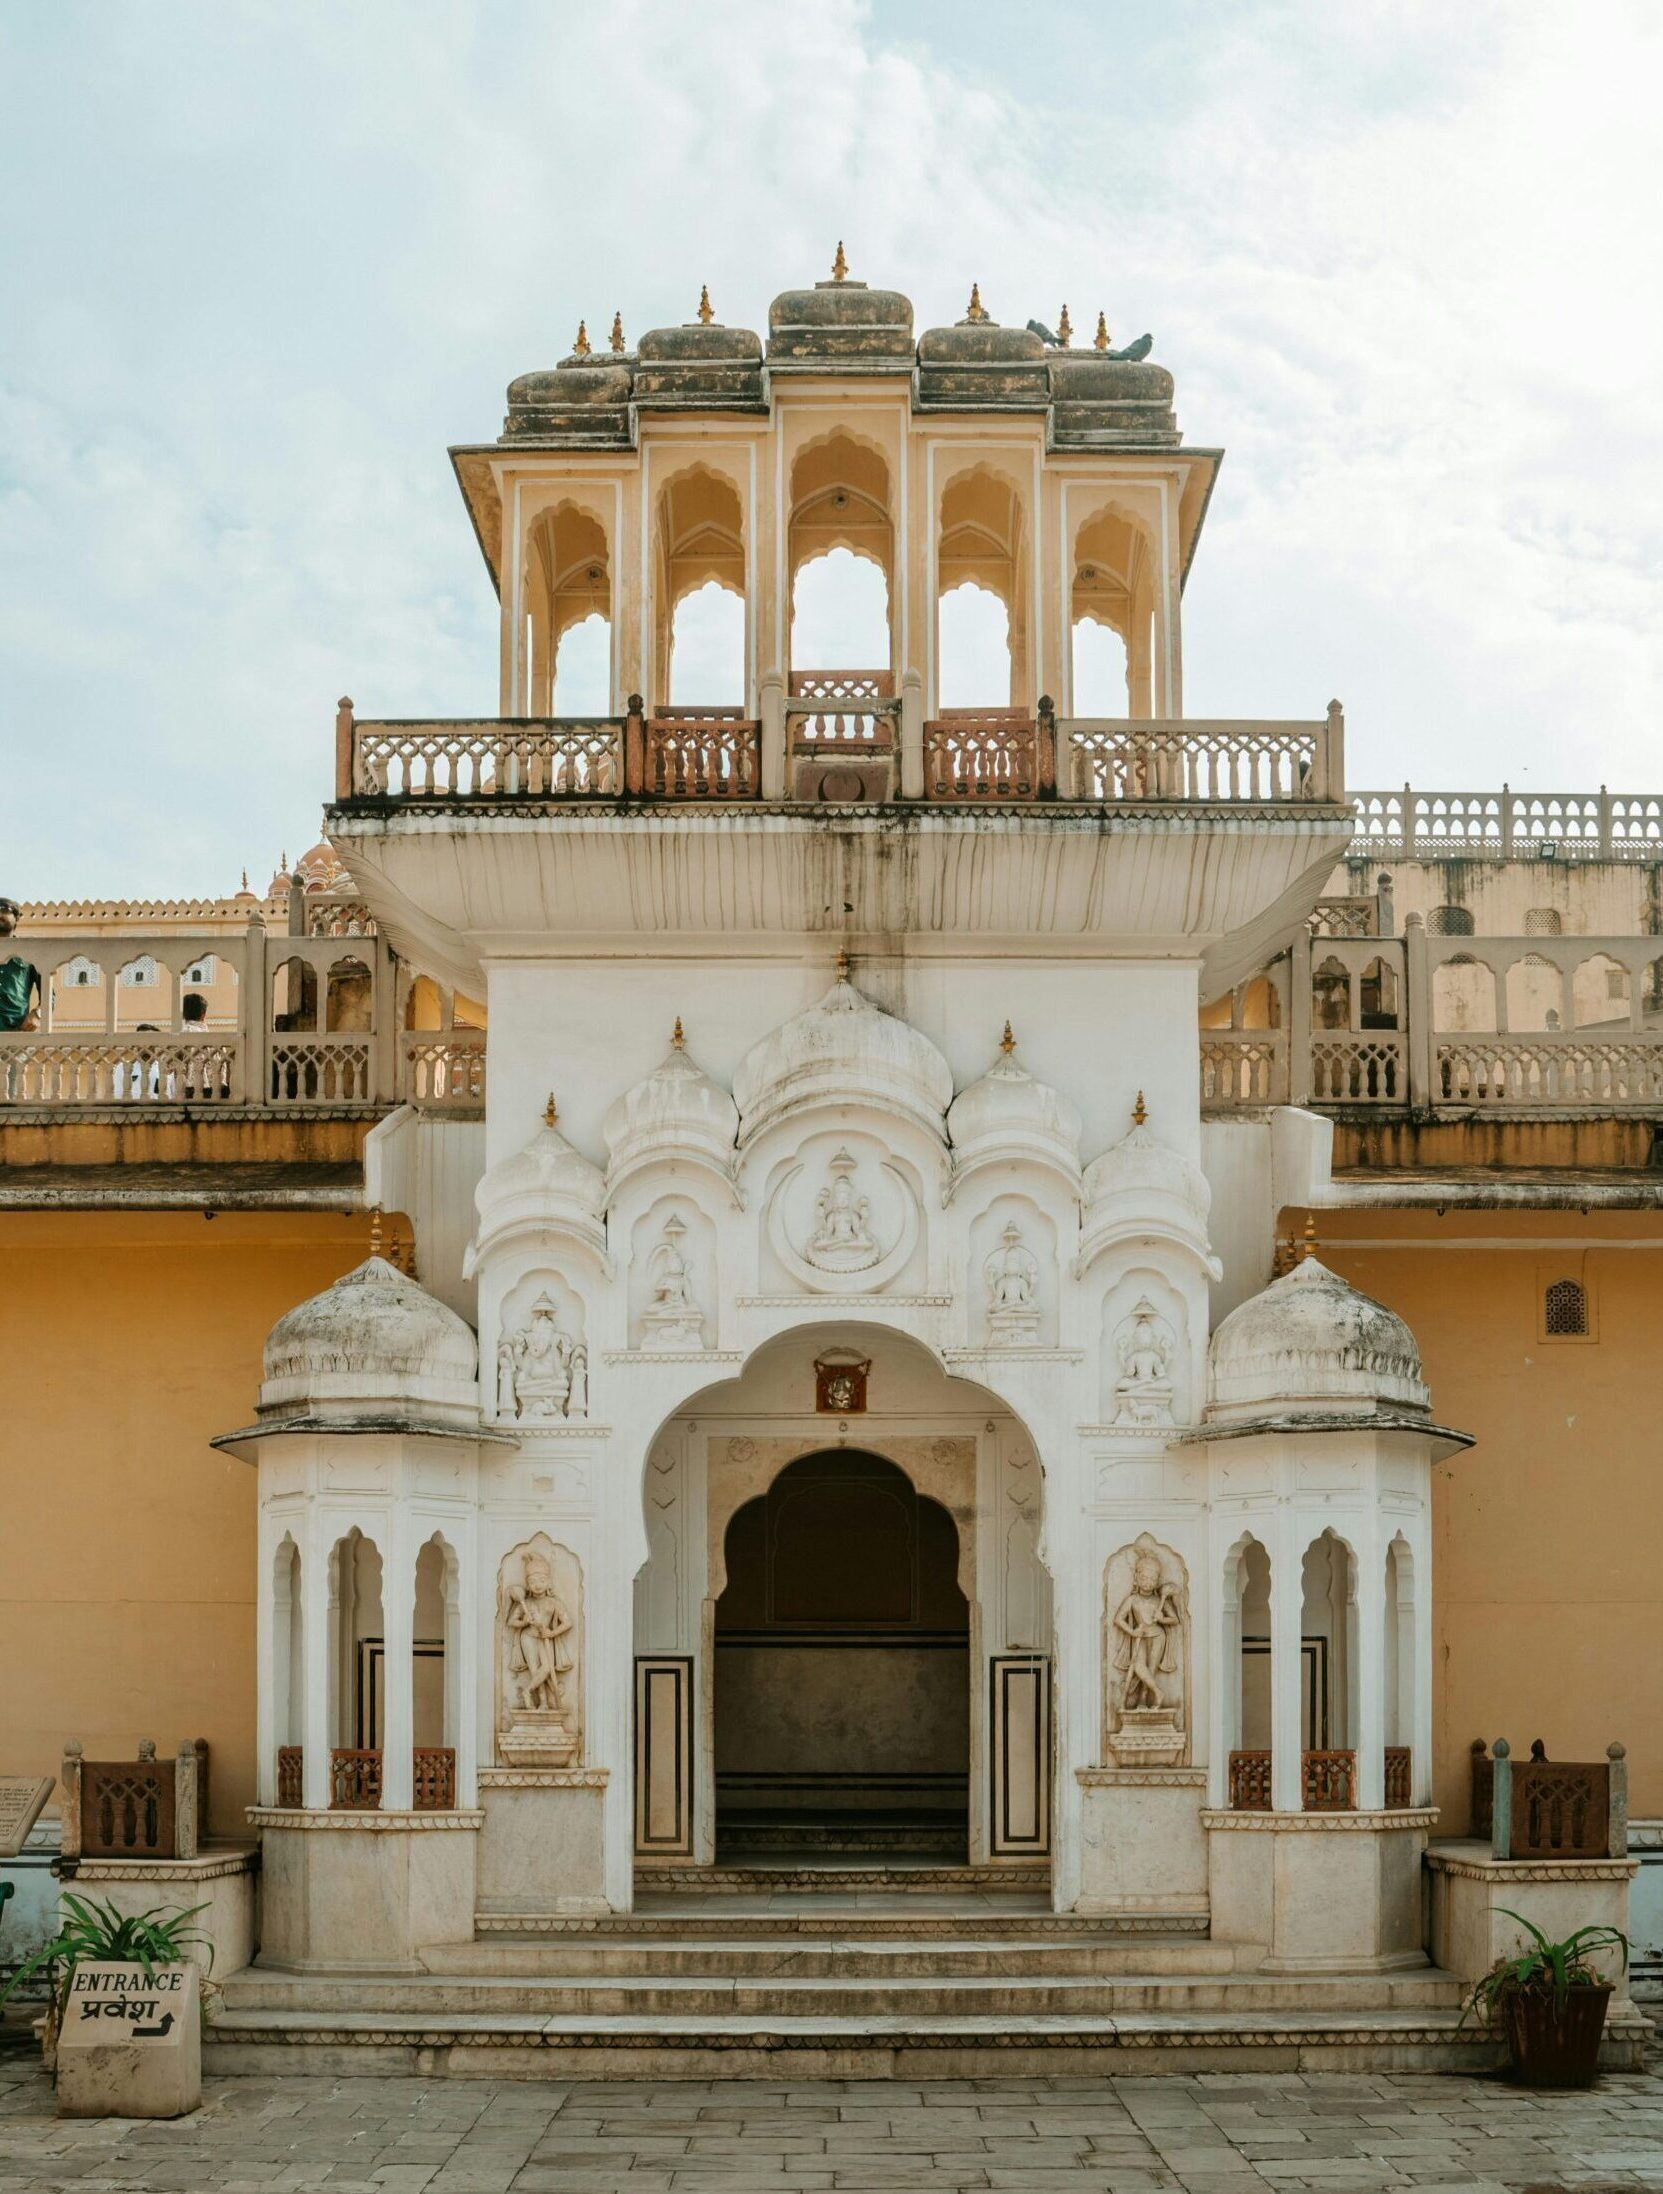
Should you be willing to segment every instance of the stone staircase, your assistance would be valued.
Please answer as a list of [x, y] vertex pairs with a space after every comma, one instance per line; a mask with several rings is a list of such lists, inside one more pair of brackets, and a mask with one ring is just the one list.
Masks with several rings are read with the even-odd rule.
[[[1457, 2026], [1460, 1992], [1455, 1979], [1426, 1967], [1388, 1974], [1271, 1975], [1238, 1966], [1232, 1947], [1208, 1940], [1204, 1914], [1140, 1915], [1136, 1922], [1053, 1914], [1031, 1871], [927, 1867], [834, 1873], [829, 1869], [727, 1869], [694, 1889], [661, 1877], [633, 1913], [590, 1920], [543, 1914], [481, 1913], [474, 1943], [430, 1948], [421, 1973], [297, 1974], [253, 1966], [227, 1980], [205, 2040], [205, 2063], [222, 2074], [300, 2070], [535, 2078], [942, 2078], [1137, 2071], [1481, 2068], [1497, 2061], [1496, 2042]], [[1613, 2064], [1635, 2061], [1642, 2030], [1612, 2034]]]

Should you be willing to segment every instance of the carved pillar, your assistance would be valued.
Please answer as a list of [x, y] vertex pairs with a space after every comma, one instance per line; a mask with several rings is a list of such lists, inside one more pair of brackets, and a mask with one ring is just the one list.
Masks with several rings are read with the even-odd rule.
[[900, 793], [904, 799], [921, 799], [925, 792], [924, 721], [924, 690], [922, 674], [910, 668], [903, 673], [900, 688]]
[[1356, 1550], [1358, 1726], [1350, 1735], [1357, 1752], [1356, 1806], [1363, 1811], [1379, 1810], [1385, 1802], [1384, 1754], [1387, 1737], [1385, 1714], [1385, 1670], [1387, 1609], [1385, 1585], [1385, 1555], [1378, 1530], [1372, 1526], [1359, 1531]]
[[1302, 1647], [1303, 1576], [1301, 1546], [1294, 1516], [1285, 1512], [1280, 1519], [1272, 1557], [1270, 1582], [1272, 1803], [1275, 1811], [1295, 1812], [1303, 1810]]
[[389, 1518], [382, 1581], [382, 1605], [384, 1646], [382, 1727], [379, 1733], [382, 1756], [382, 1808], [390, 1812], [409, 1811], [413, 1803], [413, 1652], [415, 1581], [415, 1555], [408, 1518], [396, 1508]]
[[1434, 1047], [1429, 963], [1424, 918], [1418, 913], [1411, 913], [1404, 924], [1406, 976], [1405, 1021], [1410, 1111], [1419, 1112], [1429, 1109], [1434, 1096], [1433, 1071]]
[[1287, 1026], [1288, 1060], [1288, 1101], [1295, 1106], [1305, 1106], [1310, 1100], [1312, 1085], [1311, 1043], [1312, 1023], [1312, 953], [1310, 928], [1303, 922], [1296, 927], [1290, 957]]
[[785, 681], [778, 669], [769, 669], [760, 678], [759, 699], [761, 751], [761, 791], [764, 801], [778, 801], [785, 797], [787, 770], [786, 740], [787, 730]]
[[330, 1751], [334, 1738], [330, 1717], [332, 1612], [336, 1596], [336, 1582], [325, 1520], [314, 1513], [306, 1536], [301, 1577], [303, 1697], [299, 1735], [303, 1747], [302, 1803], [309, 1810], [328, 1809], [331, 1790]]
[[256, 913], [249, 918], [245, 934], [238, 998], [241, 1042], [241, 1102], [261, 1106], [269, 1101], [268, 1074], [270, 1021], [269, 974], [266, 949], [267, 935], [262, 919]]

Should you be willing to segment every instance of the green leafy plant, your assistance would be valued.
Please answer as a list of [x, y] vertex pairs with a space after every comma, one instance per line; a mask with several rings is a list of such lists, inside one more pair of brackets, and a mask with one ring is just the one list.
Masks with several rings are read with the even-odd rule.
[[206, 1905], [182, 1911], [158, 1906], [141, 1914], [123, 1914], [111, 1903], [86, 1900], [65, 1892], [59, 1932], [24, 1961], [0, 1990], [0, 2007], [29, 1978], [44, 1967], [63, 1966], [53, 1995], [53, 2009], [61, 2022], [75, 1970], [80, 1963], [137, 1962], [149, 1981], [156, 1967], [181, 1963], [197, 1949], [205, 1948], [210, 1971], [213, 1958], [213, 1944], [190, 1924]]
[[1613, 1947], [1621, 1948], [1622, 1970], [1626, 1970], [1630, 1947], [1627, 1935], [1613, 1926], [1601, 1924], [1582, 1927], [1560, 1942], [1553, 1942], [1526, 1917], [1506, 1908], [1498, 1908], [1528, 1932], [1532, 1945], [1512, 1958], [1503, 1958], [1475, 1983], [1462, 2009], [1461, 2024], [1473, 2015], [1493, 2024], [1509, 1998], [1523, 1994], [1551, 1996], [1556, 2008], [1562, 2008], [1571, 1988], [1605, 1986], [1605, 1978], [1592, 1962], [1595, 1952]]

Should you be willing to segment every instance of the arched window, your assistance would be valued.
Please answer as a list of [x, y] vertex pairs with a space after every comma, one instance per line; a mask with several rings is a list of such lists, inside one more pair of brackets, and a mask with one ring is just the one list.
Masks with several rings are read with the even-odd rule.
[[875, 447], [838, 430], [800, 450], [791, 467], [787, 562], [791, 615], [789, 666], [795, 680], [810, 678], [819, 672], [859, 670], [889, 678], [894, 656], [891, 633], [894, 551], [889, 464]]
[[121, 969], [119, 979], [125, 987], [146, 987], [157, 983], [159, 974], [158, 964], [150, 954], [140, 954]]
[[596, 512], [565, 500], [537, 518], [527, 534], [525, 584], [529, 654], [529, 711], [533, 716], [607, 715], [611, 704], [610, 624], [611, 612], [610, 546], [606, 530]]
[[942, 594], [939, 619], [940, 648], [939, 683], [940, 706], [945, 709], [1005, 706], [1011, 678], [1008, 616], [1001, 598], [983, 586], [967, 583]]
[[809, 557], [796, 574], [792, 596], [791, 661], [794, 671], [863, 669], [887, 674], [890, 660], [889, 596], [883, 567], [840, 545]]
[[1088, 516], [1075, 531], [1069, 605], [1072, 663], [1071, 713], [1077, 717], [1150, 717], [1161, 713], [1154, 692], [1154, 551], [1148, 526], [1123, 505], [1109, 502]]
[[1432, 908], [1428, 916], [1426, 925], [1429, 935], [1475, 935], [1475, 923], [1471, 910], [1461, 906], [1446, 904]]
[[700, 463], [667, 481], [658, 495], [654, 546], [655, 702], [682, 708], [744, 706], [747, 696], [747, 577], [743, 506], [734, 482]]
[[1544, 1334], [1550, 1338], [1588, 1337], [1589, 1332], [1587, 1295], [1583, 1285], [1575, 1279], [1561, 1278], [1550, 1283], [1545, 1290], [1543, 1310]]
[[742, 699], [744, 688], [745, 607], [743, 600], [716, 581], [710, 581], [678, 601], [673, 615], [670, 646], [670, 706], [730, 706]]
[[1561, 915], [1557, 909], [1545, 907], [1536, 907], [1526, 910], [1524, 934], [1528, 936], [1552, 936], [1562, 934], [1563, 924]]
[[1032, 708], [1027, 620], [1029, 573], [1026, 505], [1016, 481], [980, 463], [954, 477], [940, 494], [937, 543], [937, 705], [944, 710]]

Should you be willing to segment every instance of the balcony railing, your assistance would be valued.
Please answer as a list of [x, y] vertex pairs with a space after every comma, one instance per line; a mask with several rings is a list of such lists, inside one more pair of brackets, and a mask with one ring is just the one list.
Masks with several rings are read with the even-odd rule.
[[[378, 1748], [332, 1748], [330, 1752], [329, 1808], [338, 1811], [371, 1811], [380, 1809], [383, 1799], [383, 1752]], [[415, 1747], [412, 1752], [412, 1810], [453, 1810], [457, 1802], [456, 1752], [453, 1747]], [[275, 1801], [280, 1808], [295, 1809], [304, 1806], [304, 1747], [287, 1745], [276, 1747]]]
[[[1352, 1811], [1357, 1810], [1357, 1755], [1354, 1749], [1312, 1749], [1301, 1754], [1301, 1794], [1303, 1810], [1315, 1812]], [[1272, 1754], [1268, 1749], [1232, 1750], [1228, 1762], [1228, 1804], [1233, 1811], [1269, 1811], [1273, 1809]], [[1411, 1757], [1408, 1747], [1384, 1747], [1384, 1802], [1387, 1808], [1403, 1808], [1412, 1804]]]
[[1352, 854], [1383, 859], [1574, 859], [1663, 861], [1663, 795], [1608, 792], [1516, 792], [1507, 787], [1482, 791], [1416, 791], [1407, 785], [1393, 790], [1363, 790], [1351, 796], [1357, 820]]

